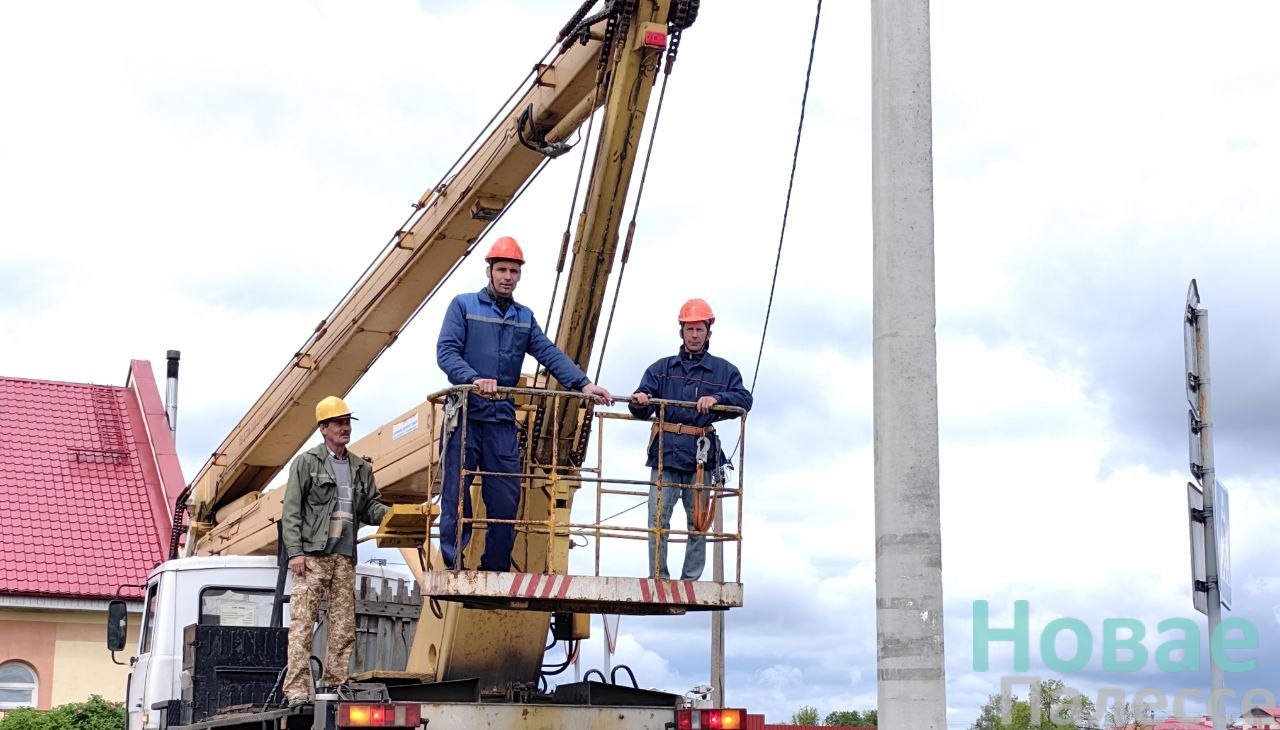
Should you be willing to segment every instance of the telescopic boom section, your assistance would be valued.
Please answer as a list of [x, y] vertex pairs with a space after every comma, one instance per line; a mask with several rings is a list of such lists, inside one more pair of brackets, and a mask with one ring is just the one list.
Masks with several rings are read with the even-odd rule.
[[[628, 25], [628, 34], [613, 57], [595, 160], [574, 240], [573, 255], [555, 343], [587, 373], [604, 305], [605, 290], [618, 252], [619, 233], [652, 90], [668, 43], [668, 23], [673, 3], [641, 1]], [[580, 431], [591, 419], [581, 418], [577, 409], [565, 408], [558, 413], [558, 425], [551, 422], [557, 416], [546, 412], [537, 435], [534, 464], [553, 470], [573, 463], [585, 450], [588, 433]], [[517, 536], [516, 553], [529, 556], [525, 571], [562, 573], [567, 571], [569, 545], [566, 532], [553, 536], [531, 531]], [[564, 479], [555, 491], [529, 490], [524, 513], [543, 515], [555, 508], [557, 524], [568, 524], [577, 483]], [[546, 561], [545, 540], [554, 539], [549, 565]], [[561, 388], [553, 380], [547, 387], [553, 391]], [[559, 443], [553, 446], [553, 434], [558, 434]]]
[[[545, 130], [538, 142], [551, 146], [572, 134], [606, 96], [595, 92], [600, 74], [600, 41], [591, 39], [585, 44], [574, 43], [536, 73], [529, 89], [451, 180], [421, 196], [417, 218], [396, 234], [396, 240], [313, 333], [207, 461], [195, 479], [188, 550], [192, 551], [212, 526], [215, 511], [243, 495], [260, 490], [280, 471], [314, 432], [314, 404], [327, 395], [346, 395], [383, 351], [393, 343], [409, 319], [532, 174], [545, 156], [526, 145], [529, 130]], [[590, 35], [596, 39], [602, 34], [594, 27]]]
[[[595, 162], [575, 235], [572, 260], [555, 344], [588, 373], [603, 308], [605, 292], [618, 250], [620, 228], [652, 90], [666, 46], [671, 2], [641, 2], [626, 46], [620, 49], [610, 77]], [[578, 417], [572, 412], [562, 413], [560, 462], [574, 450], [562, 447], [575, 439]], [[550, 425], [545, 423], [537, 462], [548, 465], [554, 462], [549, 441]], [[553, 382], [548, 387], [554, 391], [559, 386]]]

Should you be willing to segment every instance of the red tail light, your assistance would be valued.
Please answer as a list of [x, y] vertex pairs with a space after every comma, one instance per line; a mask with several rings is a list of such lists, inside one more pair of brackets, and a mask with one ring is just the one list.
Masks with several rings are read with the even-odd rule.
[[676, 724], [677, 730], [741, 730], [745, 716], [745, 711], [740, 709], [681, 709], [676, 711]]
[[420, 705], [416, 703], [388, 703], [376, 704], [354, 703], [343, 703], [338, 706], [337, 723], [338, 727], [416, 727], [420, 722]]

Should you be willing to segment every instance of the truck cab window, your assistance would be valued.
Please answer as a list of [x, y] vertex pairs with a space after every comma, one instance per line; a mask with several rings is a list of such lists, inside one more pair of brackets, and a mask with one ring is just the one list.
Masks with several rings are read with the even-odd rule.
[[203, 625], [246, 626], [269, 626], [274, 594], [272, 590], [236, 588], [221, 588], [211, 587], [203, 590], [200, 595], [200, 610], [199, 623]]
[[148, 586], [145, 601], [145, 611], [141, 631], [141, 636], [139, 644], [139, 654], [145, 654], [150, 652], [154, 631], [154, 626], [158, 604], [157, 595], [158, 583], [153, 583]]

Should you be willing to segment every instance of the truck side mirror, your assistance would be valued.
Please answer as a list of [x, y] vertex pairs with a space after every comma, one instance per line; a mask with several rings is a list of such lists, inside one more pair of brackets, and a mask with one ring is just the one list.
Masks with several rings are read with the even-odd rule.
[[107, 633], [107, 649], [112, 652], [121, 651], [125, 648], [128, 624], [127, 606], [124, 600], [111, 600], [108, 606]]

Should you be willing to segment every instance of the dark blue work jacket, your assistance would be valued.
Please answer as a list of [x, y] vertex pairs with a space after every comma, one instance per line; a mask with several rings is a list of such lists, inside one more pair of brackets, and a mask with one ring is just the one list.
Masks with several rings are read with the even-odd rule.
[[[447, 309], [437, 344], [437, 363], [453, 385], [472, 384], [477, 378], [493, 378], [499, 386], [510, 387], [517, 385], [525, 355], [531, 353], [566, 389], [579, 390], [590, 381], [577, 365], [548, 339], [537, 323], [530, 309], [513, 301], [504, 315], [486, 288], [476, 293], [462, 294], [455, 297]], [[467, 414], [469, 419], [492, 422], [514, 421], [514, 406], [510, 400], [488, 400], [472, 394], [469, 399]]]
[[[679, 354], [658, 360], [647, 369], [636, 392], [645, 393], [654, 398], [693, 402], [704, 396], [714, 396], [720, 405], [740, 407], [749, 410], [753, 403], [752, 393], [744, 387], [739, 370], [726, 360], [704, 352], [699, 356], [692, 356], [681, 347]], [[660, 436], [663, 447], [662, 464], [664, 468], [693, 472], [696, 468], [697, 436], [663, 431]], [[736, 414], [714, 411], [702, 415], [692, 408], [668, 406], [665, 410], [665, 422], [705, 427], [717, 421], [735, 418]], [[725, 458], [718, 439], [714, 439], [706, 467], [713, 468], [723, 463]], [[656, 418], [657, 406], [638, 407], [631, 404], [630, 411], [636, 417], [642, 419]], [[658, 438], [653, 438], [649, 444], [647, 467], [658, 467]]]

